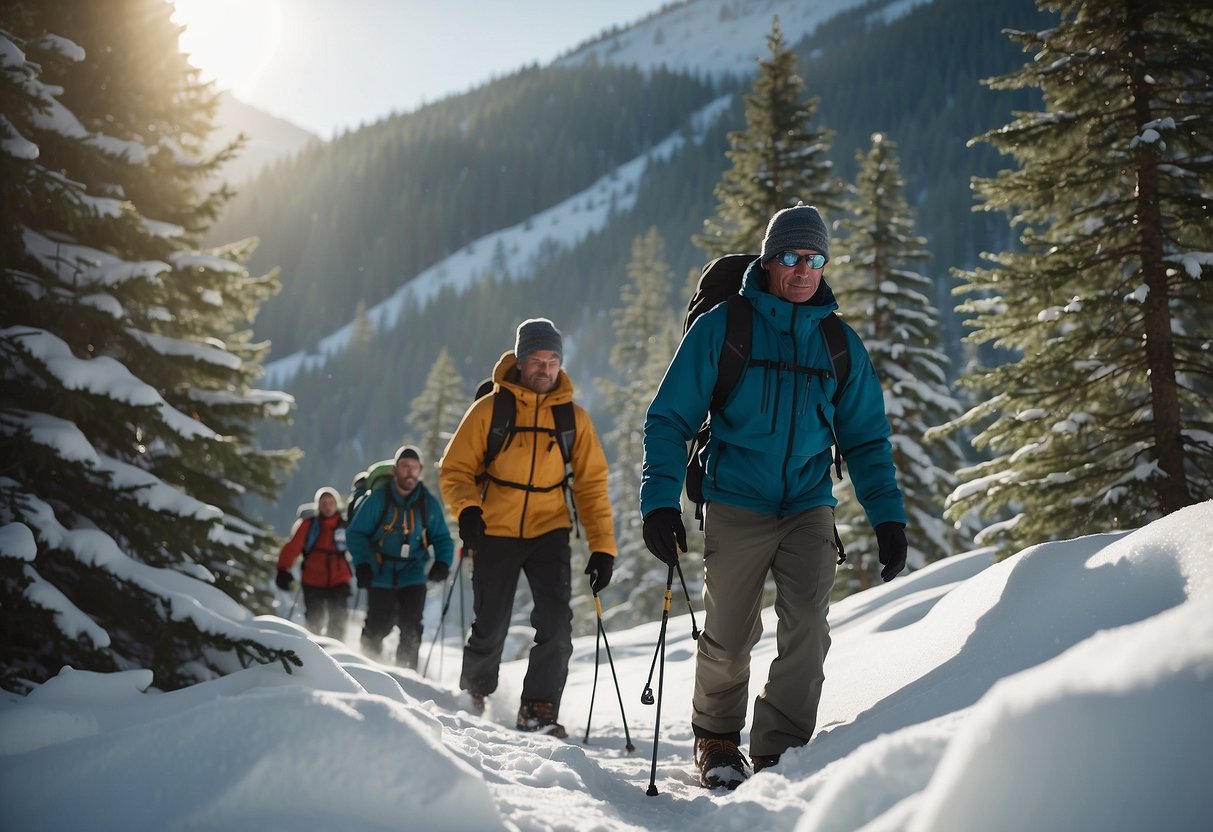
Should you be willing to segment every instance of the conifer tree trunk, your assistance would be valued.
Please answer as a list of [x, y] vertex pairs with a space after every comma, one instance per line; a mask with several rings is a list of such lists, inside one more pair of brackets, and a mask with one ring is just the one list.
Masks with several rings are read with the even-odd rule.
[[[1139, 220], [1142, 270], [1148, 294], [1143, 305], [1145, 346], [1158, 466], [1168, 477], [1158, 486], [1159, 512], [1168, 514], [1190, 503], [1185, 468], [1185, 456], [1181, 431], [1181, 413], [1176, 381], [1175, 358], [1170, 308], [1171, 298], [1163, 258], [1163, 221], [1160, 208], [1160, 188], [1157, 155], [1143, 148], [1137, 155], [1137, 212]], [[1140, 47], [1130, 39], [1128, 64], [1133, 75], [1130, 81], [1134, 102], [1134, 110], [1139, 134], [1155, 119], [1150, 108], [1151, 93], [1141, 68], [1145, 65], [1144, 56], [1136, 54]], [[1130, 0], [1127, 4], [1128, 32], [1140, 32], [1146, 22], [1141, 0]]]

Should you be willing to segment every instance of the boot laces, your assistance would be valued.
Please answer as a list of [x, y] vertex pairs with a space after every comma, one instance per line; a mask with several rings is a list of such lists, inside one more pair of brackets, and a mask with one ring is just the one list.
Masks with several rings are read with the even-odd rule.
[[735, 756], [742, 760], [738, 745], [730, 740], [712, 738], [699, 738], [695, 745], [694, 752], [694, 762], [701, 767], [708, 759], [717, 754]]

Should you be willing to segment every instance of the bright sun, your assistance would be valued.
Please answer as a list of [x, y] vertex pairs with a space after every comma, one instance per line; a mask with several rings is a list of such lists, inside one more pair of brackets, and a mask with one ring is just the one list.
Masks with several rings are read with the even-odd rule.
[[187, 27], [179, 39], [180, 50], [190, 56], [190, 63], [202, 71], [204, 79], [215, 81], [219, 88], [231, 90], [237, 97], [250, 98], [255, 91], [272, 59], [283, 33], [283, 10], [281, 0], [167, 0], [175, 6], [174, 21]]

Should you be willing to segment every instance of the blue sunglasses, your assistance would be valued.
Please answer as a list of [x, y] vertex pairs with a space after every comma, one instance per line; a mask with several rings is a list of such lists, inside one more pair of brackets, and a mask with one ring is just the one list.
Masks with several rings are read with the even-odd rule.
[[777, 255], [776, 259], [784, 266], [790, 268], [797, 266], [802, 260], [806, 261], [811, 269], [822, 269], [827, 261], [825, 256], [818, 253], [801, 255], [793, 251], [784, 251]]

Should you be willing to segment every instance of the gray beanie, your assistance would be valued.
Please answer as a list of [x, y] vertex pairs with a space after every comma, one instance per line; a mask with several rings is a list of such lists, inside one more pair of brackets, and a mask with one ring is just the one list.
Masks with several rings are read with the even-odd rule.
[[799, 201], [796, 206], [781, 210], [772, 217], [768, 225], [761, 252], [761, 264], [765, 267], [771, 260], [784, 251], [802, 249], [811, 249], [829, 258], [829, 238], [826, 226], [818, 210]]
[[517, 329], [516, 340], [514, 352], [516, 359], [520, 361], [526, 356], [539, 350], [549, 350], [555, 352], [559, 358], [563, 358], [562, 336], [551, 321], [545, 318], [534, 318], [522, 322]]
[[411, 458], [415, 459], [420, 463], [421, 459], [419, 451], [417, 447], [412, 445], [402, 445], [397, 451], [394, 458], [394, 463], [398, 463], [403, 458]]

